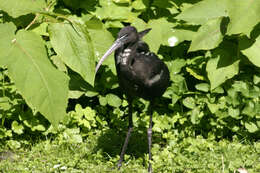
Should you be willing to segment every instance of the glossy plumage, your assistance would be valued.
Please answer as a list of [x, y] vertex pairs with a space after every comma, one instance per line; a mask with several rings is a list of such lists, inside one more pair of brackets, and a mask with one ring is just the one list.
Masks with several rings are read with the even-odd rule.
[[[132, 101], [134, 97], [139, 97], [143, 98], [152, 102], [157, 97], [161, 97], [165, 91], [169, 84], [169, 71], [167, 67], [154, 53], [150, 52], [149, 47], [146, 43], [141, 40], [144, 35], [148, 33], [152, 29], [148, 29], [138, 33], [134, 27], [130, 26], [126, 26], [118, 32], [118, 37], [114, 44], [110, 48], [101, 59], [98, 64], [96, 68], [96, 73], [102, 63], [108, 55], [115, 51], [115, 62], [119, 84], [121, 88], [126, 95], [129, 103], [129, 126], [128, 131], [122, 150], [119, 161], [118, 166], [120, 168], [122, 163], [125, 151], [129, 141], [130, 135], [133, 129], [132, 114]], [[152, 114], [151, 112], [148, 133], [149, 159], [150, 161], [152, 158], [151, 154], [152, 126]], [[152, 167], [150, 162], [149, 165], [148, 172], [152, 172]]]

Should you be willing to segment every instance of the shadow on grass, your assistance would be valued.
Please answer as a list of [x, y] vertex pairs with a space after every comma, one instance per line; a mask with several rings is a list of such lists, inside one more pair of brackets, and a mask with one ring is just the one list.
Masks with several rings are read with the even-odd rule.
[[[99, 138], [98, 137], [98, 142], [96, 147], [95, 150], [97, 151], [101, 149], [102, 149], [104, 157], [115, 157], [116, 155], [120, 155], [121, 149], [123, 145], [126, 136], [127, 130], [127, 128], [126, 128], [122, 130], [113, 129], [109, 129], [103, 132]], [[147, 138], [146, 129], [142, 129], [134, 128], [133, 132], [131, 134], [130, 140], [127, 147], [126, 154], [135, 157], [143, 157], [143, 159], [145, 155], [148, 151], [148, 145]]]

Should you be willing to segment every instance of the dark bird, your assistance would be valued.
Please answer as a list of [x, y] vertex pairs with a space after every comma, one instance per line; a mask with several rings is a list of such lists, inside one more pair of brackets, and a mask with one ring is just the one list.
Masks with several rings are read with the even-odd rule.
[[[115, 63], [120, 87], [126, 95], [128, 101], [129, 107], [129, 111], [128, 115], [129, 121], [129, 125], [128, 130], [122, 150], [120, 155], [120, 159], [118, 163], [118, 170], [122, 166], [122, 162], [124, 158], [124, 156], [133, 127], [132, 114], [132, 102], [135, 97], [140, 97], [146, 100], [150, 100], [150, 108], [152, 108], [153, 103], [154, 99], [162, 96], [169, 84], [169, 71], [166, 65], [153, 53], [149, 51], [149, 47], [146, 43], [141, 40], [143, 36], [147, 34], [151, 29], [147, 29], [141, 32], [137, 32], [136, 28], [131, 26], [127, 26], [121, 29], [115, 42], [104, 55], [99, 62], [96, 67], [96, 73], [104, 60], [115, 50]], [[148, 137], [149, 163], [148, 172], [152, 172], [151, 160], [152, 160], [151, 150], [152, 138], [152, 109], [150, 115], [149, 127], [147, 131]]]

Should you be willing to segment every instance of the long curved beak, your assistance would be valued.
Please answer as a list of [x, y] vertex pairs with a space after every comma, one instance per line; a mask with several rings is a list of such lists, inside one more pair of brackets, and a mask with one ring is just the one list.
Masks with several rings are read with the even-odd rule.
[[124, 44], [124, 40], [126, 36], [121, 36], [123, 37], [118, 38], [113, 44], [107, 51], [100, 60], [97, 65], [95, 71], [96, 74], [98, 70], [104, 61], [109, 55], [113, 53], [113, 51], [114, 51], [118, 48], [122, 46]]

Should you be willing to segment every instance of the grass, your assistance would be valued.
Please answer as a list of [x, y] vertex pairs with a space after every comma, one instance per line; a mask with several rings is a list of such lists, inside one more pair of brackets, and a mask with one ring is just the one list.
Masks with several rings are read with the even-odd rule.
[[[118, 160], [121, 147], [123, 141], [124, 135], [113, 130], [97, 130], [94, 132], [89, 133], [83, 142], [75, 143], [69, 141], [62, 137], [57, 137], [54, 139], [39, 140], [39, 142], [29, 143], [11, 152], [9, 159], [0, 160], [0, 172], [24, 173], [31, 172], [37, 173], [58, 172], [78, 173], [85, 172], [89, 173], [118, 172], [147, 172], [147, 165], [148, 159], [146, 151], [146, 137], [139, 132], [134, 133], [131, 137], [130, 145], [128, 149], [122, 169], [118, 171], [114, 168]], [[209, 172], [220, 173], [238, 172], [237, 169], [244, 168], [251, 173], [255, 173], [260, 172], [260, 142], [251, 143], [244, 141], [233, 140], [233, 141], [222, 140], [217, 142], [212, 140], [204, 139], [202, 137], [181, 139], [175, 138], [165, 140], [155, 136], [153, 147], [153, 168], [154, 172], [162, 172], [209, 173]], [[8, 151], [7, 146], [1, 146], [0, 151]]]

